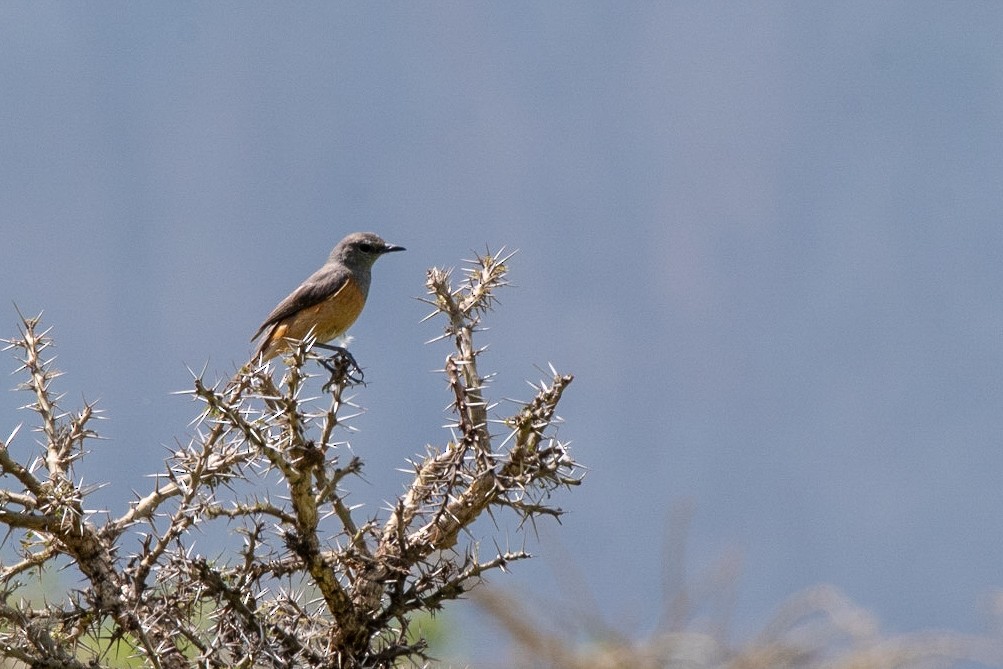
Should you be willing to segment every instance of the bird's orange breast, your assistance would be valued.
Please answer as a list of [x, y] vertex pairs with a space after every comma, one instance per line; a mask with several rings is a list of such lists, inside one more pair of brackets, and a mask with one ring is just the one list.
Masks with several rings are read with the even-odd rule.
[[268, 344], [265, 351], [266, 358], [272, 357], [280, 352], [289, 349], [287, 339], [302, 340], [313, 329], [317, 341], [326, 342], [343, 334], [357, 319], [365, 304], [366, 296], [358, 287], [355, 281], [349, 279], [336, 293], [318, 303], [303, 309], [277, 323], [268, 335]]

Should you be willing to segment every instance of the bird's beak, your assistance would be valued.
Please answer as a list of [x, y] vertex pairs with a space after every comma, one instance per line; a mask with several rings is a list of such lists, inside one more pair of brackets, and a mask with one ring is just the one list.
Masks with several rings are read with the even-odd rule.
[[387, 244], [382, 251], [382, 253], [386, 253], [400, 251], [406, 251], [405, 247], [399, 246], [400, 245]]

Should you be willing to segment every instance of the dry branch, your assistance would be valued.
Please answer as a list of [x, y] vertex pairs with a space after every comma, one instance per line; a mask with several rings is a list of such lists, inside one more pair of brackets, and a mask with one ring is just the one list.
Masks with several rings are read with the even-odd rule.
[[[7, 525], [7, 545], [18, 557], [0, 568], [0, 655], [38, 667], [111, 667], [108, 650], [125, 646], [147, 667], [391, 667], [404, 658], [422, 661], [425, 642], [408, 638], [408, 622], [414, 614], [433, 611], [475, 586], [485, 572], [528, 557], [525, 552], [500, 551], [482, 560], [467, 528], [489, 510], [514, 509], [519, 520], [562, 513], [548, 501], [554, 488], [578, 485], [582, 474], [565, 445], [553, 435], [557, 405], [572, 377], [555, 372], [514, 415], [491, 422], [487, 379], [479, 370], [474, 336], [505, 280], [507, 259], [486, 255], [473, 261], [456, 287], [449, 272], [435, 269], [428, 272], [429, 302], [446, 323], [443, 336], [454, 344], [444, 366], [454, 416], [454, 439], [413, 462], [414, 478], [384, 519], [362, 517], [346, 503], [346, 486], [364, 465], [338, 441], [346, 409], [354, 410], [343, 394], [355, 381], [348, 366], [319, 358], [309, 337], [290, 353], [282, 380], [275, 383], [270, 366], [245, 365], [228, 384], [213, 384], [196, 374], [190, 395], [203, 406], [190, 440], [176, 450], [150, 488], [117, 517], [97, 521], [82, 505], [88, 491], [75, 484], [74, 469], [95, 433], [89, 426], [99, 413], [90, 403], [74, 414], [62, 414], [51, 385], [59, 375], [44, 354], [53, 343], [37, 318], [22, 318], [20, 334], [6, 343], [16, 352], [39, 426], [41, 453], [33, 462], [21, 462], [10, 449], [18, 431], [0, 445], [0, 523]], [[67, 564], [79, 577], [79, 589], [63, 599], [33, 609], [16, 594], [34, 576]], [[211, 560], [195, 552], [193, 532], [226, 526], [242, 533], [243, 546]], [[323, 395], [325, 407], [303, 397], [312, 361], [321, 361], [332, 376]], [[488, 424], [503, 426], [503, 435], [492, 435]]]

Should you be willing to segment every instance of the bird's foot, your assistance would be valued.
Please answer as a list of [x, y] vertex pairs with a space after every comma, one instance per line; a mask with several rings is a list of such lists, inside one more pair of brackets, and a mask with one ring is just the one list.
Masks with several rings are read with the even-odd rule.
[[322, 387], [323, 392], [327, 392], [336, 385], [343, 385], [347, 386], [364, 384], [364, 373], [352, 354], [345, 347], [317, 343], [314, 347], [332, 351], [330, 356], [318, 358], [319, 363], [331, 373], [331, 377]]

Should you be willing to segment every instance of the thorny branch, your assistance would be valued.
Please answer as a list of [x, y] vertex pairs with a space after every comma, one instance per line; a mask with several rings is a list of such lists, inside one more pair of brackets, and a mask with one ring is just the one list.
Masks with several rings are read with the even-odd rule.
[[[472, 260], [455, 287], [449, 270], [431, 269], [427, 275], [428, 302], [446, 323], [441, 338], [453, 343], [443, 369], [455, 418], [450, 442], [412, 461], [413, 479], [382, 520], [347, 504], [345, 486], [364, 466], [338, 439], [355, 408], [345, 391], [358, 381], [351, 366], [319, 357], [309, 337], [290, 353], [282, 380], [274, 381], [271, 366], [248, 363], [227, 384], [210, 384], [197, 374], [190, 395], [203, 406], [190, 439], [175, 450], [148, 492], [136, 498], [120, 516], [98, 520], [82, 504], [90, 490], [75, 482], [74, 467], [95, 435], [90, 424], [101, 415], [92, 403], [75, 413], [63, 413], [51, 384], [59, 375], [45, 355], [52, 342], [37, 318], [22, 318], [19, 335], [6, 343], [17, 354], [32, 401], [25, 407], [38, 415], [41, 452], [35, 457], [16, 454], [17, 428], [0, 447], [0, 522], [7, 526], [6, 548], [17, 558], [0, 564], [0, 655], [37, 667], [110, 667], [112, 647], [125, 648], [147, 667], [389, 667], [425, 658], [425, 642], [409, 637], [409, 620], [417, 613], [432, 612], [476, 586], [484, 573], [530, 556], [525, 551], [500, 550], [482, 560], [470, 526], [487, 511], [512, 509], [520, 522], [563, 512], [549, 501], [554, 489], [579, 485], [583, 472], [554, 433], [557, 406], [572, 377], [550, 370], [551, 378], [534, 386], [535, 395], [512, 416], [491, 419], [496, 406], [488, 401], [488, 377], [479, 371], [480, 350], [473, 339], [506, 279], [508, 258], [485, 255]], [[77, 591], [33, 609], [18, 592], [27, 580], [68, 564], [78, 575]], [[194, 533], [225, 527], [243, 537], [242, 545], [211, 559], [197, 552]], [[320, 399], [304, 397], [313, 360], [333, 375]]]

